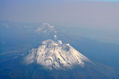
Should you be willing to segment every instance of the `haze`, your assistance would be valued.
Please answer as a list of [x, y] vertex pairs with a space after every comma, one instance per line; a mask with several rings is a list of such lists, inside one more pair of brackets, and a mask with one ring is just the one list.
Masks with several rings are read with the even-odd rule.
[[76, 30], [72, 31], [70, 31], [71, 34], [76, 35], [76, 34], [81, 36], [90, 38], [95, 40], [112, 43], [119, 44], [119, 35], [118, 37], [119, 31], [119, 0], [59, 0], [61, 1], [55, 0], [19, 0], [21, 1], [15, 0], [1, 0], [0, 3], [0, 19], [1, 21], [5, 21], [31, 23], [37, 23], [46, 22], [51, 24], [57, 27], [61, 27], [62, 25], [62, 28], [67, 27], [71, 28], [71, 27], [75, 28], [80, 29], [80, 31]]

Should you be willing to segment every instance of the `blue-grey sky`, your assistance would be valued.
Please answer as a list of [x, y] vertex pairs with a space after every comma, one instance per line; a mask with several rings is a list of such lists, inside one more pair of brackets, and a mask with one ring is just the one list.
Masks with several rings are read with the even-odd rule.
[[60, 25], [63, 26], [80, 27], [84, 29], [88, 29], [88, 32], [83, 31], [82, 33], [86, 36], [89, 37], [97, 39], [105, 40], [113, 42], [119, 42], [119, 35], [118, 37], [119, 31], [118, 33], [119, 27], [119, 0], [0, 0], [0, 20], [10, 21], [21, 22], [45, 22], [60, 26]]
[[[116, 23], [117, 20], [119, 16], [118, 17], [119, 9], [119, 0], [0, 0], [0, 20], [18, 21], [25, 22], [33, 22], [48, 21], [53, 21], [61, 22], [59, 21], [68, 22], [72, 21], [77, 22], [77, 21], [79, 22], [80, 20], [86, 23], [87, 20], [91, 20], [87, 22], [91, 23], [90, 21], [94, 21], [99, 22], [105, 20], [105, 21], [110, 19], [110, 21]], [[76, 21], [74, 20], [75, 18], [76, 20]], [[101, 22], [100, 24], [102, 24]], [[83, 21], [84, 20], [86, 21]], [[100, 21], [97, 21], [98, 20]]]

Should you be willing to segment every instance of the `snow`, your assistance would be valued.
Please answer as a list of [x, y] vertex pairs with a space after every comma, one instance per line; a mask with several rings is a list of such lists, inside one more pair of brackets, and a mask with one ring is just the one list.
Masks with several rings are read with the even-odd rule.
[[27, 64], [31, 64], [34, 63], [39, 64], [49, 69], [53, 69], [53, 68], [57, 69], [68, 68], [72, 68], [72, 66], [77, 65], [81, 65], [79, 66], [84, 67], [85, 63], [85, 62], [89, 62], [90, 60], [75, 49], [69, 44], [63, 44], [61, 40], [55, 41], [54, 41], [50, 39], [48, 40], [43, 41], [41, 46], [40, 46], [36, 49], [32, 49], [32, 50], [25, 58], [25, 60]]

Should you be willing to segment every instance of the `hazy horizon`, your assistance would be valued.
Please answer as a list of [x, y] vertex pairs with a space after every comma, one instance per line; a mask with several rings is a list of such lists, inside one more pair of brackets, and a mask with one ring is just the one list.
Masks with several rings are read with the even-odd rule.
[[58, 1], [54, 0], [47, 1], [49, 0], [33, 0], [35, 1], [29, 0], [30, 1], [24, 0], [17, 1], [15, 0], [1, 0], [0, 3], [0, 20], [3, 21], [19, 22], [28, 23], [43, 23], [45, 22], [53, 25], [56, 27], [61, 27], [62, 25], [62, 28], [65, 27], [81, 29], [78, 34], [82, 35], [82, 36], [86, 37], [100, 41], [113, 43], [118, 44], [119, 44], [119, 35], [118, 37], [119, 32], [118, 29], [119, 31], [119, 0], [79, 0], [62, 0]]

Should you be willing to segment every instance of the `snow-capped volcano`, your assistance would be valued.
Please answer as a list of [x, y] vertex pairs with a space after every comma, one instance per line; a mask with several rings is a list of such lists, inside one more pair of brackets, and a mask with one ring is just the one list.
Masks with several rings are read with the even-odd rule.
[[63, 44], [62, 41], [58, 40], [59, 41], [55, 41], [48, 39], [50, 40], [46, 40], [42, 42], [42, 45], [35, 49], [31, 49], [33, 50], [25, 57], [25, 60], [27, 64], [31, 64], [34, 63], [39, 64], [49, 69], [54, 69], [52, 68], [59, 69], [66, 68], [70, 68], [75, 65], [80, 65], [81, 67], [85, 66], [86, 61], [87, 62], [91, 62], [90, 61], [87, 57], [84, 56], [70, 45], [71, 44]]

